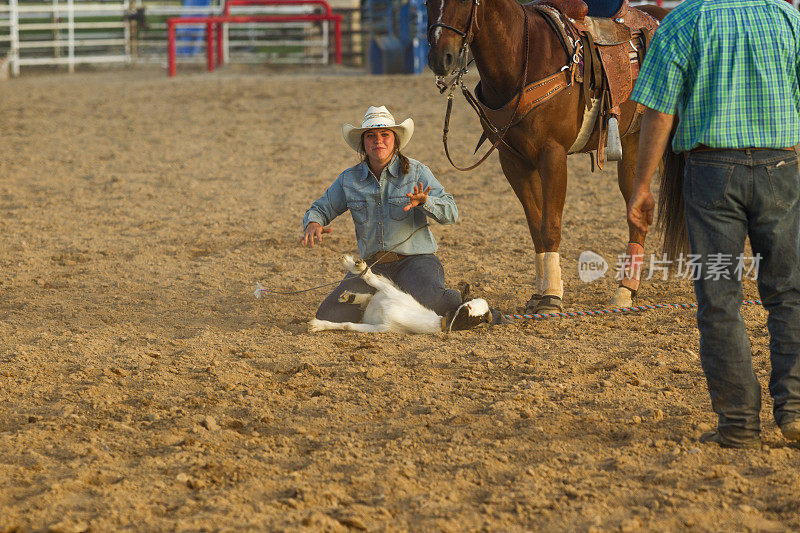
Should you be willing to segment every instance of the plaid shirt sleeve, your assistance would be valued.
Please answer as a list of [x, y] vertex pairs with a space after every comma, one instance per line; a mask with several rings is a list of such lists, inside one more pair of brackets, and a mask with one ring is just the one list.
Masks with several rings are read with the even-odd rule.
[[687, 68], [690, 59], [691, 36], [685, 33], [686, 23], [668, 15], [657, 30], [647, 52], [630, 99], [662, 113], [675, 114], [686, 84]]
[[[800, 53], [799, 53], [795, 56], [796, 58], [796, 64], [795, 66], [798, 83], [800, 84]], [[798, 34], [796, 38], [798, 42], [797, 43], [797, 49], [800, 50], [800, 34]], [[800, 112], [800, 109], [798, 109], [798, 112]]]

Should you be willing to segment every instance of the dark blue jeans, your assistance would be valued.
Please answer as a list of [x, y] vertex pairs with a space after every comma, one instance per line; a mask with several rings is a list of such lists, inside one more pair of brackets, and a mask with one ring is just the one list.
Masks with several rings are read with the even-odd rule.
[[[444, 271], [441, 263], [434, 254], [420, 254], [407, 257], [395, 262], [374, 265], [371, 271], [391, 279], [399, 288], [413, 296], [418, 302], [442, 316], [462, 304], [460, 292], [445, 288]], [[346, 290], [355, 293], [367, 293], [374, 294], [375, 290], [360, 278], [348, 273], [340, 284], [322, 303], [316, 313], [316, 318], [333, 322], [360, 322], [363, 312], [359, 306], [339, 302], [338, 297]]]
[[618, 12], [622, 4], [622, 0], [587, 0], [588, 12], [588, 16], [597, 17], [604, 17], [606, 18], [611, 17]]
[[[685, 168], [684, 189], [687, 229], [692, 253], [699, 254], [703, 269], [694, 286], [698, 304], [697, 320], [700, 333], [700, 358], [709, 388], [713, 410], [719, 415], [718, 429], [723, 438], [731, 442], [750, 440], [759, 435], [760, 387], [753, 370], [750, 344], [740, 310], [743, 297], [741, 279], [736, 269], [738, 256], [743, 253], [745, 238], [749, 236], [753, 254], [761, 256], [758, 266], [758, 290], [768, 314], [771, 364], [770, 392], [774, 402], [773, 411], [776, 422], [780, 425], [800, 418], [800, 175], [797, 155], [790, 151], [750, 149], [702, 151], [689, 154]], [[730, 265], [723, 269], [719, 268], [723, 258], [731, 257]], [[711, 274], [707, 267], [716, 262], [717, 274]]]

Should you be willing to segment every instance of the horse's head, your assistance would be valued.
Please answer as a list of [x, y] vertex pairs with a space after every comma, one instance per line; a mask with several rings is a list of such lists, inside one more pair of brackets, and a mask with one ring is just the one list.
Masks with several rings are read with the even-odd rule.
[[475, 19], [480, 0], [427, 0], [428, 30], [428, 40], [430, 47], [428, 58], [428, 64], [435, 74], [439, 76], [445, 76], [453, 73], [458, 65], [458, 60], [464, 44], [470, 40], [475, 30]]

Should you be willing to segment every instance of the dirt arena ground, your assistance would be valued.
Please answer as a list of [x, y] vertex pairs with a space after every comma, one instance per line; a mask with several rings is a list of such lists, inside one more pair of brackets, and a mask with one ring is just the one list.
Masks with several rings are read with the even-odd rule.
[[[521, 209], [494, 159], [469, 174], [450, 169], [440, 145], [445, 99], [435, 90], [432, 77], [367, 77], [344, 71], [180, 73], [170, 80], [159, 70], [29, 75], [0, 85], [0, 531], [524, 531], [784, 531], [800, 529], [800, 449], [785, 444], [772, 420], [769, 396], [764, 392], [763, 451], [731, 451], [697, 443], [697, 437], [715, 424], [698, 358], [694, 311], [671, 310], [595, 319], [565, 319], [430, 336], [306, 333], [306, 324], [325, 292], [254, 299], [255, 281], [275, 290], [299, 289], [341, 278], [337, 257], [356, 248], [349, 214], [339, 218], [325, 244], [308, 251], [296, 245], [303, 213], [343, 169], [357, 161], [340, 136], [342, 122], [358, 123], [367, 105], [387, 103], [400, 120], [411, 114], [418, 129], [406, 153], [427, 163], [459, 203], [461, 218], [454, 226], [434, 228], [450, 285], [463, 281], [507, 312], [517, 312], [531, 294], [533, 252]], [[562, 250], [569, 310], [602, 308], [615, 288], [610, 276], [587, 285], [578, 279], [577, 256], [592, 249], [614, 264], [627, 238], [615, 171], [589, 174], [587, 156], [572, 159]], [[756, 372], [766, 392], [769, 370], [765, 312], [752, 306], [743, 310], [753, 344]], [[647, 281], [639, 303], [693, 302], [688, 280]], [[459, 160], [469, 158], [478, 127], [464, 101], [458, 101], [452, 143]], [[756, 297], [753, 283], [746, 283], [746, 297]]]

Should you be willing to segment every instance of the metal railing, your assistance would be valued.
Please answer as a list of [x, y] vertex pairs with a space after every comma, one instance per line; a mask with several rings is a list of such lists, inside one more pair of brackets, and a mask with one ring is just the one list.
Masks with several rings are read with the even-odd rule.
[[[18, 76], [21, 68], [37, 65], [63, 65], [71, 72], [80, 64], [104, 63], [152, 62], [167, 65], [167, 19], [174, 17], [223, 16], [224, 5], [182, 7], [178, 4], [145, 4], [143, 18], [136, 21], [134, 6], [141, 8], [142, 0], [0, 0], [0, 66], [14, 76]], [[319, 7], [295, 4], [266, 6], [232, 5], [229, 12], [234, 16], [276, 16], [281, 22], [255, 22], [226, 26], [223, 32], [223, 62], [252, 63], [327, 63], [335, 50], [333, 46], [333, 32], [325, 21], [312, 20], [314, 16], [302, 20], [304, 15], [319, 14]], [[183, 63], [201, 63], [206, 61], [205, 25], [185, 25], [178, 33], [178, 60]], [[323, 13], [332, 17], [330, 9], [323, 6]]]
[[[222, 38], [223, 62], [250, 63], [327, 63], [331, 41], [327, 24], [311, 21], [283, 21], [278, 23], [268, 22], [255, 22], [224, 26]], [[147, 28], [139, 29], [134, 37], [135, 61], [164, 63], [168, 56], [168, 18], [219, 17], [225, 14], [223, 6], [199, 7], [184, 7], [176, 5], [148, 4], [146, 8]], [[205, 63], [207, 59], [206, 24], [182, 23], [176, 35], [178, 51], [177, 60], [181, 63]], [[295, 16], [312, 15], [317, 12], [311, 5], [243, 6], [233, 5], [229, 12], [235, 16]], [[181, 54], [181, 48], [187, 49]]]
[[[6, 69], [14, 76], [19, 75], [21, 67], [40, 65], [61, 65], [72, 71], [80, 64], [103, 63], [152, 62], [167, 65], [167, 18], [179, 16], [220, 16], [224, 14], [224, 0], [213, 0], [210, 7], [182, 7], [177, 0], [173, 4], [145, 2], [138, 0], [0, 0], [0, 73]], [[326, 63], [328, 53], [333, 51], [327, 23], [287, 22], [278, 24], [266, 23], [243, 24], [224, 29], [223, 62], [267, 62]], [[351, 19], [356, 21], [356, 27], [343, 26], [343, 44], [346, 59], [358, 63], [370, 28], [369, 20], [360, 21], [358, 8], [346, 10], [345, 25]], [[310, 6], [231, 6], [231, 15], [255, 16], [276, 14], [299, 15], [315, 13]], [[196, 46], [198, 53], [178, 55], [181, 62], [206, 63], [205, 39], [201, 36], [206, 28], [200, 24]], [[136, 24], [131, 18], [133, 5], [145, 8], [145, 24]], [[661, 0], [663, 7], [676, 7], [680, 0]], [[657, 0], [632, 0], [632, 4], [652, 3]], [[800, 0], [791, 0], [793, 6], [798, 7]]]
[[129, 0], [109, 2], [77, 2], [73, 0], [53, 0], [49, 2], [27, 2], [21, 3], [16, 0], [9, 0], [5, 5], [0, 2], [0, 50], [4, 50], [13, 76], [19, 75], [21, 67], [37, 65], [65, 65], [71, 73], [77, 64], [131, 62], [129, 24], [123, 19], [129, 10]]

